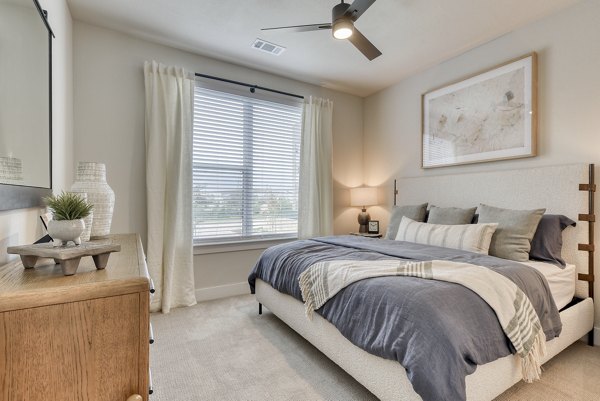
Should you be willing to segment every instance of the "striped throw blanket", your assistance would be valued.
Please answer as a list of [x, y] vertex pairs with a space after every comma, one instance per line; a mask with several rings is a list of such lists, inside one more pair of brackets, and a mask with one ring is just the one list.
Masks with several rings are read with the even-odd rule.
[[541, 372], [541, 361], [546, 352], [545, 335], [538, 317], [529, 299], [512, 281], [486, 267], [442, 260], [424, 261], [381, 260], [369, 261], [347, 260], [338, 260], [315, 263], [302, 273], [299, 279], [307, 317], [311, 320], [313, 311], [318, 309], [345, 287], [357, 281], [369, 278], [385, 276], [408, 276], [457, 283], [472, 290], [486, 302], [494, 311], [506, 335], [512, 343], [521, 362], [523, 381], [530, 382], [539, 379]]

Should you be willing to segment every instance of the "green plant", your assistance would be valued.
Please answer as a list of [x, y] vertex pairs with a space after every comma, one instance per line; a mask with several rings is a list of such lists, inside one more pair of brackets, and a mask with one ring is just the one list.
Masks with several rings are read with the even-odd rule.
[[90, 214], [93, 208], [93, 205], [84, 200], [79, 194], [62, 192], [59, 196], [52, 195], [43, 199], [53, 215], [54, 220], [76, 220], [85, 218]]

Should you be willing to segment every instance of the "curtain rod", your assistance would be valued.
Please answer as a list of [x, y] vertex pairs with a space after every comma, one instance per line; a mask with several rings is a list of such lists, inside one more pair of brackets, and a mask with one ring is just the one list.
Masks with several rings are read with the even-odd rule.
[[247, 87], [250, 88], [250, 93], [254, 93], [256, 89], [258, 89], [275, 93], [293, 97], [301, 99], [304, 99], [304, 96], [298, 95], [291, 93], [268, 88], [256, 85], [246, 83], [213, 76], [199, 73], [195, 73], [195, 76], [229, 83]]

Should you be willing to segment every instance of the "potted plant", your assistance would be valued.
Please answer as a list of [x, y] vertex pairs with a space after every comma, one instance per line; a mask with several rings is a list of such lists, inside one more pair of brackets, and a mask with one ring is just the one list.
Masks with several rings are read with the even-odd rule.
[[60, 195], [47, 197], [44, 200], [54, 218], [48, 224], [48, 233], [53, 239], [53, 245], [56, 247], [68, 244], [69, 241], [73, 241], [77, 245], [81, 245], [81, 235], [86, 227], [83, 219], [91, 213], [93, 206], [89, 203], [79, 194], [62, 192]]

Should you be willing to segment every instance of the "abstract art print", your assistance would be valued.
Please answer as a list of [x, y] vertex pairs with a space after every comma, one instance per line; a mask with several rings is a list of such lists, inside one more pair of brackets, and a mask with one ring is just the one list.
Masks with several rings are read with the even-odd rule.
[[423, 110], [422, 167], [429, 168], [515, 158], [536, 156], [537, 104], [537, 56], [535, 52], [527, 56], [492, 69], [472, 77], [427, 93], [423, 95]]

